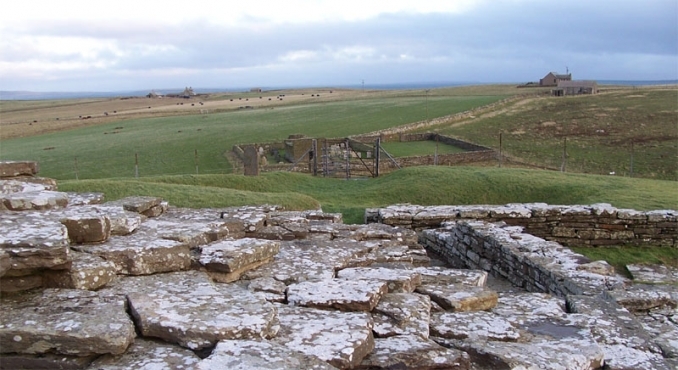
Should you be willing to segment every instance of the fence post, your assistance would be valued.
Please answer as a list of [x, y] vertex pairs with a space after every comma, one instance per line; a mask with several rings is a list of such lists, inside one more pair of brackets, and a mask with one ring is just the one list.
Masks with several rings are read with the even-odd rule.
[[630, 177], [633, 177], [634, 167], [634, 146], [632, 141], [631, 143], [631, 147], [630, 166]]
[[75, 175], [76, 180], [79, 180], [78, 169], [78, 162], [77, 157], [78, 156], [74, 157], [74, 161]]
[[317, 158], [318, 156], [317, 139], [313, 139], [312, 142], [313, 164], [312, 162], [313, 168], [313, 176], [317, 176], [317, 172], [318, 162]]
[[350, 154], [351, 156], [350, 149], [350, 144], [348, 139], [347, 138], [345, 142], [345, 146], [346, 152], [345, 150], [346, 160], [346, 180], [349, 180], [350, 178]]
[[567, 140], [565, 136], [563, 143], [562, 159], [561, 168], [561, 172], [565, 172], [566, 165], [567, 151]]
[[137, 178], [139, 177], [138, 162], [138, 153], [135, 153], [135, 178]]
[[199, 173], [198, 157], [198, 153], [197, 149], [195, 149], [194, 158], [196, 173], [197, 176]]
[[502, 149], [502, 134], [500, 131], [499, 138], [499, 168], [503, 167], [502, 166], [503, 153]]
[[380, 163], [380, 154], [381, 150], [380, 143], [381, 140], [379, 136], [376, 140], [375, 145], [375, 153], [374, 157], [375, 163], [375, 177], [379, 177]]

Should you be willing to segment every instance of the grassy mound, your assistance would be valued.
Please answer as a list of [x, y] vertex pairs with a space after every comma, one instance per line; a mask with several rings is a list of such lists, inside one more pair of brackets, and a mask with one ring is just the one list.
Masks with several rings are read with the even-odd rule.
[[105, 193], [108, 201], [131, 195], [152, 195], [162, 197], [175, 206], [199, 208], [265, 204], [280, 204], [291, 210], [314, 209], [320, 205], [325, 212], [342, 212], [347, 223], [362, 223], [365, 208], [386, 206], [397, 203], [408, 203], [424, 205], [491, 204], [542, 202], [553, 204], [588, 204], [604, 202], [620, 208], [631, 208], [640, 210], [661, 209], [678, 209], [678, 192], [673, 181], [666, 181], [591, 175], [571, 174], [550, 171], [481, 167], [456, 167], [430, 166], [403, 169], [375, 179], [353, 180], [329, 179], [288, 172], [265, 173], [257, 177], [247, 177], [239, 175], [192, 175], [145, 177], [138, 180], [122, 179], [66, 181], [59, 182], [62, 191], [96, 191]]

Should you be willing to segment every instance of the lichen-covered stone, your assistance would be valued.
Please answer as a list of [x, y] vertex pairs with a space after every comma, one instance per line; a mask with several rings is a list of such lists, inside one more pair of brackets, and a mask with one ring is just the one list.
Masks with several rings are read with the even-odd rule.
[[515, 327], [504, 318], [490, 312], [482, 311], [477, 312], [435, 312], [431, 314], [430, 330], [432, 336], [450, 339], [459, 339], [475, 341], [518, 341], [522, 337], [519, 329]]
[[43, 286], [43, 278], [42, 274], [36, 273], [30, 275], [16, 276], [3, 276], [0, 280], [0, 292], [5, 293], [13, 293], [25, 291], [29, 290]]
[[437, 369], [464, 370], [471, 369], [470, 357], [467, 353], [458, 350], [445, 348], [430, 340], [415, 336], [406, 335], [375, 339], [375, 347], [372, 353], [365, 357], [356, 369], [406, 369], [429, 370]]
[[210, 244], [201, 248], [200, 263], [209, 270], [220, 272], [232, 272], [239, 271], [248, 266], [254, 263], [274, 257], [280, 251], [280, 243], [273, 241], [249, 238], [234, 240], [226, 240]]
[[104, 259], [98, 256], [79, 252], [71, 252], [72, 262], [70, 269], [46, 271], [44, 273], [44, 285], [47, 287], [91, 290], [95, 290], [109, 283], [116, 276], [115, 271], [115, 265], [111, 262]]
[[272, 302], [284, 302], [286, 298], [286, 290], [287, 286], [283, 283], [274, 279], [269, 277], [270, 278], [260, 278], [249, 281], [248, 285], [248, 289], [254, 292], [258, 292], [263, 293], [267, 301]]
[[246, 273], [242, 278], [251, 279], [263, 277], [272, 277], [287, 284], [305, 281], [314, 281], [334, 278], [336, 270], [344, 268], [351, 259], [366, 254], [375, 247], [371, 242], [337, 241], [298, 240], [300, 241], [286, 241], [280, 242], [280, 250], [271, 263]]
[[311, 308], [293, 307], [278, 305], [278, 311], [280, 322], [280, 330], [273, 341], [296, 351], [319, 358], [340, 369], [355, 368], [374, 348], [374, 340], [372, 332], [373, 323], [369, 313], [359, 312], [347, 312], [320, 310]]
[[427, 267], [420, 267], [413, 269], [422, 276], [422, 284], [461, 284], [471, 286], [484, 287], [487, 281], [488, 273], [484, 271], [480, 270], [452, 269], [438, 266], [431, 266]]
[[29, 354], [54, 353], [83, 356], [109, 353], [122, 354], [133, 341], [136, 335], [134, 326], [126, 312], [124, 298], [120, 296], [81, 290], [59, 289], [48, 289], [27, 297], [3, 298], [0, 309], [0, 353], [25, 353]]
[[4, 250], [0, 248], [0, 277], [1, 277], [10, 269], [11, 263], [9, 254]]
[[142, 338], [137, 338], [124, 354], [118, 355], [105, 355], [100, 357], [93, 362], [90, 367], [91, 369], [102, 370], [152, 369], [181, 370], [190, 370], [195, 369], [201, 359], [191, 351], [168, 343]]
[[[481, 363], [490, 359], [496, 364], [496, 368], [521, 369], [567, 370], [591, 370], [601, 368], [604, 363], [604, 352], [595, 342], [586, 338], [570, 337], [555, 341], [539, 338], [535, 338], [527, 343], [492, 341], [465, 342], [461, 349], [469, 353], [472, 361]], [[438, 343], [445, 345], [447, 340], [437, 340]]]
[[377, 337], [382, 338], [400, 335], [415, 335], [424, 338], [429, 338], [429, 326], [431, 314], [431, 302], [429, 296], [411, 293], [390, 293], [384, 295], [372, 312], [374, 327], [373, 331]]
[[76, 250], [97, 255], [115, 264], [117, 274], [138, 275], [144, 275], [165, 272], [179, 271], [188, 269], [191, 264], [190, 247], [184, 243], [160, 238], [152, 233], [142, 233], [138, 232], [126, 237], [116, 236], [112, 237], [105, 243], [93, 245], [83, 245], [73, 246]]
[[659, 284], [678, 284], [678, 269], [670, 266], [660, 265], [638, 264], [632, 264], [630, 265], [626, 265], [627, 270], [632, 274], [634, 283]]
[[280, 369], [297, 370], [331, 370], [336, 368], [328, 363], [314, 356], [301, 353], [285, 346], [274, 342], [261, 340], [221, 340], [210, 355], [199, 363], [195, 369], [200, 370], [231, 369], [265, 369], [276, 370]]
[[106, 241], [111, 236], [111, 225], [110, 218], [106, 215], [94, 211], [88, 214], [68, 215], [60, 219], [60, 222], [67, 227], [70, 241], [74, 243], [94, 243]]
[[41, 354], [37, 355], [25, 354], [3, 354], [0, 358], [0, 369], [5, 370], [30, 369], [59, 370], [83, 370], [88, 368], [92, 361], [96, 359], [98, 355], [82, 356], [73, 356], [54, 354]]
[[165, 274], [137, 278], [130, 281], [124, 281], [111, 288], [117, 291], [124, 290], [128, 298], [130, 310], [141, 333], [145, 336], [158, 338], [195, 350], [213, 346], [221, 339], [250, 339], [269, 338], [274, 337], [278, 329], [276, 307], [262, 297], [236, 285], [212, 283], [206, 274], [194, 272]]
[[15, 193], [4, 195], [0, 199], [5, 209], [13, 211], [46, 210], [66, 207], [68, 203], [68, 196], [66, 193], [51, 191], [38, 191]]
[[494, 291], [485, 288], [468, 286], [460, 284], [444, 285], [440, 284], [438, 285], [429, 284], [419, 286], [415, 292], [427, 295], [444, 309], [455, 312], [478, 311], [491, 309], [497, 305], [498, 298], [498, 294]]
[[332, 308], [344, 311], [371, 311], [377, 304], [382, 296], [388, 292], [387, 284], [385, 281], [373, 280], [355, 280], [333, 279], [332, 280], [310, 281], [293, 284], [287, 287], [287, 299], [290, 305], [302, 306], [318, 308]]
[[135, 196], [123, 198], [118, 200], [105, 203], [106, 206], [122, 206], [125, 210], [137, 213], [142, 213], [156, 206], [158, 206], [162, 203], [162, 199], [157, 197], [141, 196]]
[[4, 214], [0, 221], [0, 248], [8, 254], [10, 259], [10, 270], [28, 270], [46, 268], [57, 268], [70, 262], [69, 255], [69, 244], [67, 228], [57, 221], [47, 219], [39, 212], [22, 212], [16, 213]]
[[39, 169], [38, 162], [32, 161], [0, 161], [0, 178], [7, 177], [14, 177], [24, 175], [31, 176], [37, 174]]
[[415, 271], [399, 269], [393, 269], [378, 267], [360, 267], [358, 268], [349, 268], [341, 270], [337, 273], [337, 278], [353, 280], [377, 280], [387, 282], [388, 292], [393, 293], [410, 293], [414, 291], [416, 287], [421, 284], [421, 276]]

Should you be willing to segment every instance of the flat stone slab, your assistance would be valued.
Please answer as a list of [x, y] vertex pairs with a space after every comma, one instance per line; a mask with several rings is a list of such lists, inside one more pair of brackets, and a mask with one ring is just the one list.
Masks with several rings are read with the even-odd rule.
[[3, 297], [0, 312], [0, 353], [24, 353], [28, 354], [55, 353], [70, 355], [86, 356], [96, 354], [122, 354], [133, 341], [136, 335], [133, 323], [127, 315], [124, 298], [119, 296], [81, 290], [59, 289], [46, 289], [40, 293], [8, 299]]
[[51, 187], [44, 184], [24, 181], [16, 179], [0, 179], [0, 196], [3, 197], [9, 194], [29, 192], [34, 192], [47, 191], [47, 190], [54, 191]]
[[408, 245], [404, 245], [399, 242], [394, 243], [386, 242], [377, 244], [370, 252], [365, 255], [354, 258], [348, 263], [348, 267], [361, 267], [372, 266], [376, 264], [393, 263], [409, 263], [418, 266], [428, 266], [431, 260], [427, 255], [425, 249], [416, 248], [412, 248]]
[[422, 278], [422, 284], [461, 284], [470, 286], [483, 287], [486, 285], [488, 274], [486, 271], [478, 270], [453, 269], [437, 266], [430, 266], [428, 267], [418, 267], [413, 270], [420, 274]]
[[237, 370], [256, 369], [265, 369], [276, 370], [280, 369], [299, 370], [331, 370], [337, 368], [314, 356], [295, 351], [283, 345], [271, 341], [237, 340], [222, 340], [217, 345], [210, 356], [200, 362], [195, 369], [200, 370], [229, 369]]
[[[93, 209], [106, 215], [110, 219], [110, 224], [111, 235], [125, 236], [130, 234], [140, 227], [142, 220], [142, 216], [137, 213], [126, 211], [122, 206], [112, 206], [96, 205], [89, 207], [85, 206], [81, 209]], [[67, 208], [67, 213], [76, 208], [75, 207], [71, 208]]]
[[428, 296], [412, 293], [390, 293], [384, 295], [372, 312], [374, 324], [374, 332], [376, 337], [383, 338], [399, 335], [415, 335], [424, 338], [429, 338], [429, 326], [431, 314], [431, 301]]
[[87, 212], [78, 213], [68, 212], [71, 214], [66, 214], [59, 220], [68, 230], [69, 240], [73, 243], [94, 243], [107, 241], [111, 234], [111, 220], [107, 215], [95, 209], [92, 209]]
[[380, 267], [360, 267], [356, 268], [348, 268], [338, 271], [336, 278], [352, 280], [371, 280], [386, 281], [388, 288], [388, 292], [393, 293], [410, 293], [414, 291], [416, 287], [421, 284], [421, 276], [416, 272], [410, 270], [396, 269], [392, 269]]
[[565, 300], [545, 293], [501, 293], [499, 297], [497, 304], [491, 311], [515, 324], [523, 324], [526, 322], [543, 320], [545, 318], [562, 318], [566, 313], [565, 304]]
[[103, 193], [93, 192], [85, 192], [81, 193], [73, 192], [66, 192], [69, 198], [69, 203], [68, 203], [70, 207], [100, 204], [104, 202], [105, 197]]
[[76, 250], [99, 256], [115, 265], [117, 274], [136, 275], [145, 275], [163, 272], [169, 272], [185, 270], [191, 266], [191, 260], [190, 249], [188, 245], [180, 242], [160, 238], [152, 233], [136, 232], [128, 236], [113, 236], [105, 243], [93, 245], [82, 245], [72, 246]]
[[359, 312], [347, 312], [320, 310], [311, 308], [295, 307], [278, 305], [278, 312], [280, 323], [280, 330], [273, 341], [296, 351], [319, 358], [340, 369], [354, 368], [361, 363], [362, 359], [374, 349], [374, 340], [372, 332], [373, 323], [369, 313]]
[[0, 248], [8, 254], [10, 259], [10, 270], [26, 270], [58, 267], [70, 262], [69, 255], [69, 242], [67, 228], [58, 221], [47, 219], [39, 212], [23, 212], [19, 213], [4, 213], [0, 219]]
[[384, 281], [372, 280], [355, 280], [333, 279], [332, 280], [310, 281], [293, 284], [288, 286], [287, 291], [287, 300], [290, 305], [320, 308], [331, 308], [344, 311], [372, 311], [379, 301], [382, 296], [388, 292], [387, 283]]
[[455, 339], [477, 341], [509, 341], [513, 342], [518, 341], [522, 338], [521, 332], [508, 321], [504, 318], [490, 312], [482, 311], [477, 312], [435, 312], [431, 314], [430, 328], [432, 336], [450, 339]]
[[90, 366], [91, 369], [102, 370], [153, 369], [166, 369], [170, 370], [189, 369], [194, 369], [200, 361], [200, 358], [191, 351], [168, 343], [141, 338], [137, 338], [124, 354], [115, 356], [113, 355], [104, 355], [95, 360]]
[[274, 241], [249, 238], [234, 240], [225, 240], [210, 244], [201, 248], [201, 253], [199, 262], [209, 270], [213, 271], [231, 273], [240, 271], [257, 262], [273, 258], [280, 251], [280, 244]]
[[678, 284], [678, 269], [669, 266], [659, 265], [634, 264], [632, 265], [626, 265], [626, 267], [633, 277], [634, 283], [659, 284]]
[[60, 270], [45, 271], [43, 275], [44, 276], [43, 283], [46, 287], [55, 288], [81, 289], [88, 290], [95, 290], [107, 284], [115, 278], [116, 274], [116, 269], [113, 263], [98, 256], [79, 252], [71, 251], [72, 263], [70, 269]]
[[222, 225], [216, 222], [207, 223], [201, 222], [187, 221], [169, 217], [162, 216], [147, 220], [140, 225], [139, 231], [156, 235], [160, 238], [180, 242], [185, 244], [192, 248], [202, 246], [222, 238], [228, 235], [228, 229], [221, 230]]
[[[523, 369], [566, 370], [595, 369], [601, 368], [604, 363], [604, 353], [601, 347], [590, 339], [573, 337], [554, 341], [536, 338], [527, 343], [491, 341], [466, 342], [462, 349], [470, 354], [473, 363], [481, 363], [489, 360], [495, 363], [496, 368]], [[440, 344], [445, 345], [447, 340], [438, 340]]]
[[457, 312], [478, 311], [487, 310], [496, 306], [498, 301], [498, 294], [494, 291], [480, 287], [475, 287], [459, 284], [453, 284], [449, 285], [441, 284], [429, 284], [419, 286], [416, 290], [417, 293], [424, 294], [430, 296], [432, 300], [446, 310]]
[[118, 200], [105, 203], [106, 206], [122, 206], [125, 210], [137, 213], [143, 213], [150, 210], [156, 206], [160, 206], [163, 201], [161, 198], [144, 196], [135, 196], [123, 198]]
[[30, 176], [37, 174], [39, 169], [38, 162], [32, 161], [0, 161], [0, 178], [5, 177], [13, 177], [25, 175]]
[[464, 370], [471, 369], [470, 357], [467, 353], [453, 349], [449, 349], [439, 345], [433, 341], [416, 336], [411, 336], [407, 335], [375, 339], [375, 347], [371, 354], [370, 354], [363, 359], [358, 369], [411, 369], [426, 370], [439, 369]]
[[678, 303], [670, 293], [665, 291], [645, 289], [636, 285], [624, 290], [616, 290], [607, 292], [610, 296], [614, 298], [616, 302], [630, 311], [633, 312], [647, 311], [651, 309], [665, 307], [676, 308]]
[[10, 269], [11, 263], [9, 254], [4, 250], [0, 248], [0, 277], [1, 277]]
[[43, 191], [35, 191], [15, 193], [4, 195], [0, 199], [4, 209], [15, 211], [44, 210], [62, 208], [66, 207], [68, 204], [68, 196], [66, 193], [42, 190]]
[[243, 279], [254, 279], [262, 277], [271, 277], [288, 285], [297, 282], [334, 279], [336, 270], [345, 268], [350, 260], [366, 254], [376, 246], [369, 242], [358, 242], [347, 240], [329, 241], [307, 240], [299, 240], [297, 241], [286, 241], [280, 242], [280, 250], [271, 263], [245, 273]]
[[270, 278], [260, 278], [249, 281], [247, 288], [254, 292], [258, 292], [264, 295], [266, 300], [270, 302], [276, 302], [281, 303], [286, 300], [286, 292], [287, 286], [283, 283], [274, 279], [269, 277]]
[[90, 364], [98, 357], [98, 355], [84, 356], [73, 356], [53, 354], [42, 354], [38, 355], [22, 354], [3, 354], [1, 358], [0, 369], [33, 369], [56, 370], [80, 370], [87, 369]]
[[206, 273], [186, 272], [139, 277], [130, 281], [124, 281], [113, 289], [126, 291], [130, 310], [140, 331], [144, 336], [160, 338], [166, 341], [194, 350], [210, 347], [223, 339], [257, 339], [274, 337], [278, 329], [276, 307], [262, 297], [236, 285], [212, 283]]

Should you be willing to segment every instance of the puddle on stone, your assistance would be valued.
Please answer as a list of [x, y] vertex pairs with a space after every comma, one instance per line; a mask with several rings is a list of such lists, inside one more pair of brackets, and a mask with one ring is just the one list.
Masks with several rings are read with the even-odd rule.
[[560, 339], [570, 337], [582, 337], [579, 333], [581, 328], [573, 326], [560, 325], [549, 322], [538, 322], [529, 324], [526, 328], [529, 333], [540, 335], [546, 335], [552, 337], [556, 339]]

